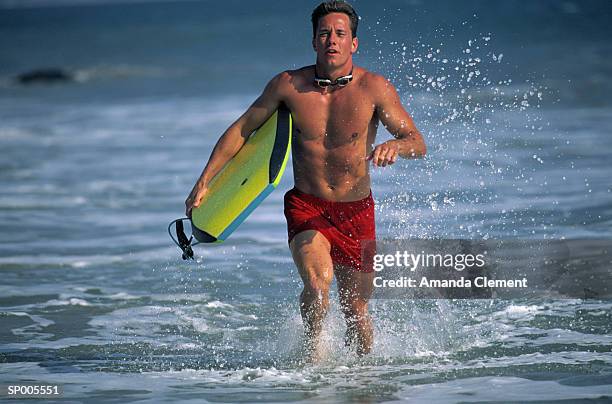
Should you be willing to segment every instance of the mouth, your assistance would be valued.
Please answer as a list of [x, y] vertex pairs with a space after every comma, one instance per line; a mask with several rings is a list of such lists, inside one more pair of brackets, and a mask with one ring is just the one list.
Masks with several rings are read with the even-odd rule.
[[334, 49], [328, 49], [325, 53], [328, 55], [333, 55], [338, 54], [338, 51]]

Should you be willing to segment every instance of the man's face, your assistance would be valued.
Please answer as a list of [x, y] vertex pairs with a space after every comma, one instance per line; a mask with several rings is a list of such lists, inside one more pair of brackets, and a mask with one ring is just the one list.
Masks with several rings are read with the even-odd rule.
[[347, 14], [341, 13], [330, 13], [319, 19], [317, 31], [313, 40], [313, 47], [317, 54], [317, 60], [322, 63], [331, 67], [337, 67], [345, 64], [357, 50], [358, 44], [357, 38], [353, 38], [350, 26], [350, 20]]

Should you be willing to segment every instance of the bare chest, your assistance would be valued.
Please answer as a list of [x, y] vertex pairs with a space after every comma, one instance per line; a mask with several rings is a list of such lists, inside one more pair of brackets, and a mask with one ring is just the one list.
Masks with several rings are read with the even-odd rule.
[[296, 141], [301, 144], [314, 143], [324, 145], [326, 149], [335, 148], [350, 143], [365, 141], [372, 128], [376, 124], [374, 114], [374, 105], [366, 93], [355, 86], [355, 88], [346, 87], [327, 94], [314, 91], [296, 92], [291, 95], [287, 101], [292, 112], [295, 127]]

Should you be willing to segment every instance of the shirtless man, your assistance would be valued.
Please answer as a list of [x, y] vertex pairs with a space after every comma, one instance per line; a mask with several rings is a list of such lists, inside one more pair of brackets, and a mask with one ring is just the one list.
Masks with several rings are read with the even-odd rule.
[[[210, 181], [240, 149], [252, 132], [267, 120], [283, 103], [290, 109], [295, 127], [292, 146], [295, 187], [285, 195], [285, 215], [287, 219], [290, 250], [304, 284], [300, 299], [300, 309], [305, 328], [306, 344], [312, 359], [316, 360], [318, 339], [329, 304], [328, 293], [335, 273], [338, 286], [340, 302], [347, 324], [347, 344], [355, 343], [358, 355], [368, 354], [372, 348], [373, 332], [367, 304], [373, 289], [373, 270], [361, 264], [361, 241], [375, 239], [374, 204], [370, 189], [369, 163], [380, 168], [393, 164], [398, 157], [413, 158], [424, 156], [426, 149], [422, 136], [405, 110], [393, 85], [383, 77], [354, 65], [352, 56], [358, 49], [357, 29], [358, 16], [350, 5], [340, 0], [321, 3], [312, 13], [313, 34], [312, 45], [316, 54], [316, 65], [280, 73], [269, 82], [260, 96], [238, 120], [231, 125], [218, 141], [205, 168], [186, 201], [186, 212], [189, 217], [193, 208], [199, 205]], [[395, 138], [373, 147], [379, 120]]]

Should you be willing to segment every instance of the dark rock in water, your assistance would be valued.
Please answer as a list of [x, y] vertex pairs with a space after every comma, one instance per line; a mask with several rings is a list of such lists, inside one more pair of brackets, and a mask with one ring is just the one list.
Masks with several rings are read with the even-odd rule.
[[74, 77], [71, 73], [61, 69], [57, 68], [49, 68], [47, 69], [40, 69], [20, 74], [16, 78], [19, 83], [23, 84], [46, 83], [66, 82], [73, 81]]

